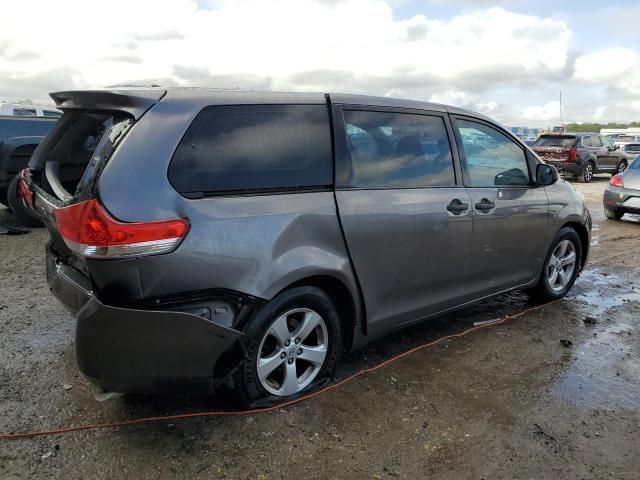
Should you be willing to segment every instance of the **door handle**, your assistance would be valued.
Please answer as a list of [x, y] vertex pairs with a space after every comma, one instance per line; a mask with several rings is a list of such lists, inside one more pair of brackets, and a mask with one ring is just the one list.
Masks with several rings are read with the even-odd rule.
[[451, 212], [456, 215], [462, 214], [463, 213], [469, 209], [469, 204], [465, 203], [458, 199], [453, 199], [447, 206], [447, 210]]
[[495, 207], [495, 203], [486, 198], [482, 198], [480, 201], [475, 204], [475, 209], [481, 212], [486, 213]]

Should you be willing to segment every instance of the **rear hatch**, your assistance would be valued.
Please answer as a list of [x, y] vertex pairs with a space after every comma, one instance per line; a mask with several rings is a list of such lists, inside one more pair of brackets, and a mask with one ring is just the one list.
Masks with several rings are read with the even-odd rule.
[[94, 210], [102, 208], [101, 213], [109, 215], [100, 205], [97, 185], [100, 174], [115, 151], [137, 120], [165, 94], [164, 90], [127, 91], [91, 91], [55, 93], [51, 95], [64, 113], [55, 126], [45, 137], [34, 153], [28, 168], [23, 174], [21, 189], [23, 198], [42, 218], [51, 235], [48, 249], [54, 256], [89, 276], [85, 260], [92, 254], [79, 243], [81, 228], [94, 225], [95, 236], [103, 234], [106, 223]]
[[553, 163], [573, 161], [575, 162], [576, 158], [576, 135], [541, 135], [536, 141], [532, 148], [543, 160]]

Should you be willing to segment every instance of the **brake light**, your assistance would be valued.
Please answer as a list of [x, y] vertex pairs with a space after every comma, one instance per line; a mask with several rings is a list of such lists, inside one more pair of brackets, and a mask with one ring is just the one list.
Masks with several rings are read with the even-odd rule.
[[104, 258], [158, 254], [168, 252], [175, 248], [186, 235], [190, 226], [188, 220], [184, 219], [138, 223], [131, 223], [121, 222], [113, 218], [96, 199], [57, 209], [55, 213], [56, 223], [67, 246], [76, 252], [87, 257]]
[[624, 183], [623, 178], [621, 174], [617, 174], [617, 175], [612, 176], [609, 182], [610, 185], [613, 186], [620, 187], [624, 187]]
[[573, 147], [571, 147], [568, 152], [568, 161], [572, 162], [576, 162], [577, 160], [577, 150], [575, 146]]
[[26, 168], [20, 172], [18, 183], [18, 194], [26, 203], [31, 209], [34, 209], [33, 197], [33, 193], [26, 184], [25, 177], [27, 170]]

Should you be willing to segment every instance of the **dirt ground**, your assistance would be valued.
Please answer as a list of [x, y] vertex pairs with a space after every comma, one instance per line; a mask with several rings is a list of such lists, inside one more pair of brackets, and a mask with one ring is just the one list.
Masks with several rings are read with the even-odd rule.
[[[594, 221], [591, 262], [627, 252], [624, 256], [594, 264], [582, 274], [568, 298], [493, 327], [425, 349], [309, 401], [271, 413], [228, 418], [192, 419], [20, 440], [0, 440], [0, 478], [187, 478], [272, 479], [287, 478], [367, 479], [406, 478], [471, 479], [640, 478], [640, 218], [627, 215], [620, 223], [604, 219], [601, 200], [608, 177], [600, 176], [592, 184], [575, 186], [587, 199]], [[0, 432], [32, 430], [219, 408], [225, 405], [225, 398], [126, 397], [97, 401], [95, 388], [82, 378], [75, 368], [73, 350], [74, 321], [47, 290], [42, 253], [47, 231], [36, 229], [25, 235], [0, 237]], [[474, 323], [521, 311], [532, 305], [526, 295], [516, 292], [395, 334], [351, 355], [337, 374], [339, 378], [425, 342], [468, 328]], [[0, 206], [0, 229], [17, 223], [9, 211]], [[583, 322], [589, 316], [595, 318], [595, 324]], [[565, 347], [560, 340], [569, 340], [573, 345]]]

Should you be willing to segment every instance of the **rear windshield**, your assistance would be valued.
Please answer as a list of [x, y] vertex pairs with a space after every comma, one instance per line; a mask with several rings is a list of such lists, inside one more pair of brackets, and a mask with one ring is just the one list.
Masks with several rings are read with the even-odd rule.
[[252, 191], [285, 190], [329, 186], [333, 180], [332, 154], [328, 110], [325, 105], [249, 105], [245, 106], [214, 106], [203, 109], [188, 129], [176, 151], [169, 167], [169, 180], [180, 193], [212, 193]]
[[541, 146], [546, 147], [559, 147], [568, 148], [574, 145], [576, 140], [576, 136], [560, 136], [556, 135], [554, 136], [542, 136], [538, 138], [534, 145], [537, 147]]
[[2, 117], [0, 120], [0, 143], [10, 138], [30, 136], [43, 136], [57, 123], [53, 120], [48, 120], [33, 118]]
[[620, 135], [622, 136], [618, 136], [616, 142], [634, 142], [636, 141], [636, 137], [635, 136], [625, 135]]
[[68, 112], [61, 117], [56, 126], [47, 136], [35, 153], [30, 165], [37, 168], [45, 167], [48, 181], [57, 196], [63, 198], [74, 194], [85, 187], [94, 177], [100, 165], [109, 158], [118, 141], [122, 138], [132, 123], [131, 119], [126, 115], [107, 112]]
[[636, 151], [640, 151], [640, 144], [638, 143], [631, 143], [633, 144], [628, 144], [624, 146], [624, 150], [626, 151], [630, 151], [634, 152]]

